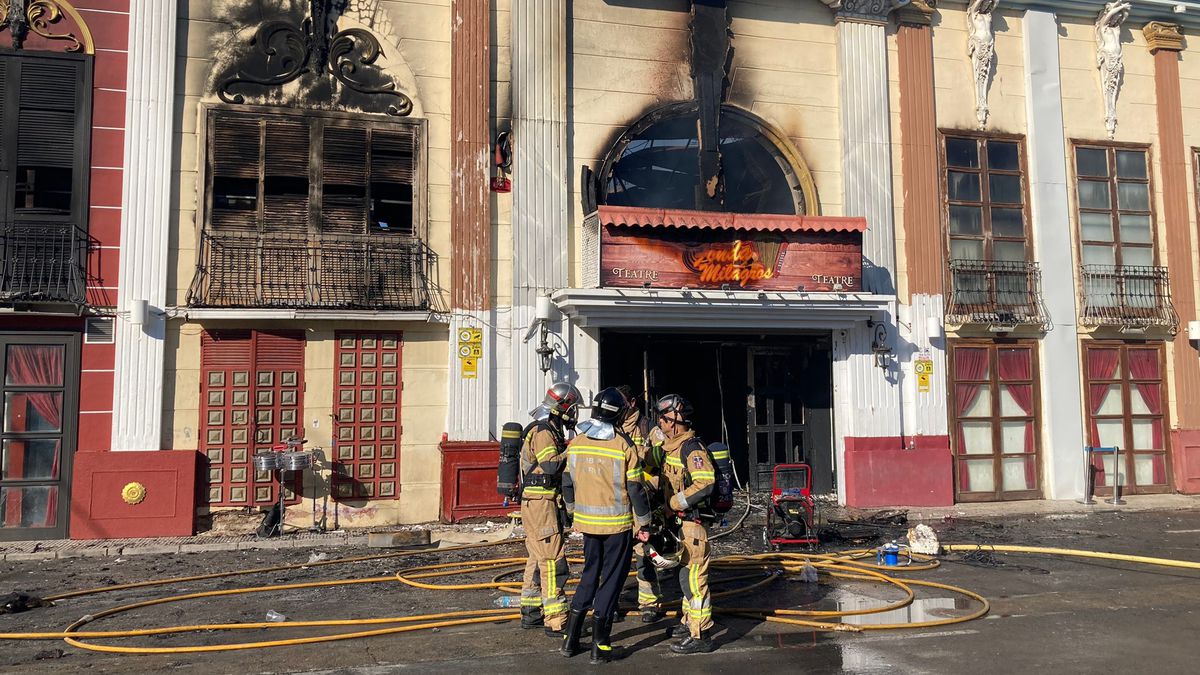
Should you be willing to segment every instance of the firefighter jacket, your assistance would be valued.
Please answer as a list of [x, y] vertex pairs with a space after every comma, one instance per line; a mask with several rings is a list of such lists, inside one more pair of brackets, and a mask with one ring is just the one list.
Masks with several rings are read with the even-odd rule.
[[556, 434], [548, 424], [534, 424], [528, 431], [520, 456], [520, 464], [523, 486], [522, 499], [555, 499], [559, 492], [559, 486], [565, 455], [561, 437]]
[[658, 489], [659, 475], [661, 471], [662, 459], [662, 443], [664, 439], [660, 430], [656, 427], [651, 425], [648, 419], [636, 411], [625, 420], [622, 429], [631, 439], [637, 451], [639, 460], [643, 468], [642, 480], [648, 488], [654, 490]]
[[636, 522], [639, 527], [650, 524], [650, 512], [641, 480], [642, 469], [632, 440], [623, 432], [618, 431], [610, 440], [600, 440], [581, 435], [571, 441], [568, 447], [562, 483], [563, 497], [568, 514], [573, 514], [575, 528], [586, 534], [599, 535], [614, 534], [631, 530]]
[[665, 498], [669, 507], [673, 510], [686, 513], [696, 508], [715, 490], [715, 471], [707, 451], [702, 443], [696, 436], [694, 431], [689, 430], [673, 438], [667, 439], [663, 447], [665, 458], [663, 472]]

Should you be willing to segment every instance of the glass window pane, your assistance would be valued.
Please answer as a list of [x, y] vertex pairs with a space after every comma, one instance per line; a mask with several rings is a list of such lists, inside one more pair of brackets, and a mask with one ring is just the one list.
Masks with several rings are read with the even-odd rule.
[[1108, 169], [1107, 152], [1105, 149], [1093, 148], [1076, 148], [1076, 164], [1078, 176], [1091, 176], [1104, 177], [1109, 175]]
[[60, 345], [18, 345], [7, 346], [7, 360], [5, 381], [7, 385], [28, 386], [61, 386], [63, 382], [64, 347]]
[[1036, 489], [1036, 472], [1035, 457], [1010, 457], [1002, 459], [1002, 490], [1007, 492], [1032, 490]]
[[976, 417], [991, 417], [993, 414], [991, 393], [989, 385], [960, 385], [956, 386], [960, 406], [965, 404], [959, 417], [969, 418]]
[[5, 392], [4, 432], [50, 432], [60, 430], [62, 421], [62, 394], [46, 392]]
[[994, 462], [991, 458], [982, 460], [960, 460], [959, 490], [965, 492], [995, 492], [994, 471]]
[[946, 146], [947, 164], [954, 167], [979, 168], [978, 146], [976, 139], [960, 138], [946, 138]]
[[0, 479], [57, 479], [59, 472], [59, 439], [5, 439], [3, 443], [0, 461]]
[[1146, 454], [1144, 455], [1135, 455], [1134, 460], [1135, 480], [1137, 485], [1166, 485], [1165, 454]]
[[955, 171], [949, 171], [947, 179], [949, 199], [953, 201], [980, 201], [981, 197], [979, 175], [974, 173]]
[[987, 143], [988, 161], [989, 169], [1000, 170], [1008, 170], [1015, 171], [1019, 170], [1019, 163], [1018, 144], [1013, 142], [990, 141]]
[[1023, 203], [1023, 198], [1021, 186], [1021, 180], [1019, 176], [1000, 174], [991, 174], [989, 178], [990, 198], [993, 203], [1004, 203], [1019, 204]]
[[1112, 246], [1094, 245], [1088, 245], [1083, 247], [1082, 262], [1086, 265], [1115, 265], [1115, 252]]
[[1008, 417], [1023, 417], [1031, 415], [1033, 403], [1032, 396], [1032, 387], [1028, 385], [1000, 385], [1000, 392], [1001, 416]]
[[1126, 266], [1152, 266], [1154, 263], [1154, 258], [1153, 249], [1146, 247], [1128, 247], [1122, 247], [1122, 264]]
[[982, 234], [982, 211], [980, 207], [950, 205], [949, 210], [951, 235], [972, 235], [977, 236]]
[[1084, 212], [1080, 214], [1081, 224], [1081, 236], [1084, 241], [1090, 241], [1109, 242], [1113, 241], [1112, 220], [1111, 213], [1096, 213]]
[[1026, 259], [1025, 252], [1025, 246], [1023, 242], [995, 241], [993, 244], [993, 259], [999, 261], [1023, 261]]
[[0, 488], [0, 528], [36, 528], [55, 527], [57, 520], [58, 486], [37, 486], [35, 487], [8, 487]]
[[1081, 208], [1107, 209], [1111, 208], [1109, 189], [1110, 184], [1106, 181], [1101, 181], [1081, 180], [1078, 184], [1078, 190], [1079, 204]]
[[951, 239], [951, 258], [958, 260], [983, 260], [983, 242], [979, 240]]
[[1001, 422], [1001, 452], [1007, 454], [1030, 453], [1034, 452], [1032, 429], [1032, 422], [1011, 420]]
[[1131, 420], [1131, 426], [1134, 450], [1162, 450], [1163, 438], [1160, 427], [1161, 423], [1159, 419], [1140, 419], [1136, 418]]
[[1118, 182], [1118, 204], [1119, 208], [1124, 210], [1145, 211], [1149, 211], [1149, 200], [1148, 185], [1143, 183], [1134, 183]]
[[1004, 237], [1025, 237], [1022, 209], [1006, 208], [991, 208], [991, 223], [993, 236]]
[[972, 455], [993, 455], [993, 429], [991, 420], [982, 420], [980, 421], [965, 421], [961, 422], [963, 444], [959, 454]]
[[1103, 415], [1121, 415], [1124, 411], [1124, 407], [1120, 384], [1110, 385], [1091, 385], [1090, 390], [1094, 414]]
[[1119, 447], [1124, 444], [1124, 424], [1122, 419], [1103, 419], [1095, 421], [1097, 431], [1099, 446], [1104, 447]]
[[1146, 160], [1146, 156], [1144, 151], [1138, 151], [1118, 150], [1116, 153], [1117, 173], [1119, 178], [1134, 179], [1147, 179]]
[[989, 379], [989, 367], [988, 350], [983, 348], [959, 347], [954, 350], [954, 357], [955, 377], [960, 381], [980, 381]]
[[1120, 240], [1125, 243], [1153, 243], [1150, 217], [1148, 215], [1120, 214], [1119, 218], [1120, 228]]

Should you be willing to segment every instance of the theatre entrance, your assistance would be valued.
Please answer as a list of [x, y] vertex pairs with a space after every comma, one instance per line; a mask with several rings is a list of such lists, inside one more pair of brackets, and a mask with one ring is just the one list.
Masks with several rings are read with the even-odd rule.
[[752, 334], [697, 334], [603, 331], [601, 335], [601, 381], [603, 386], [630, 385], [651, 402], [671, 392], [685, 396], [694, 405], [696, 432], [706, 444], [721, 440], [729, 446], [739, 480], [757, 490], [769, 489], [774, 464], [804, 462], [812, 465], [816, 494], [834, 494], [836, 483], [834, 451], [832, 362], [830, 333]]

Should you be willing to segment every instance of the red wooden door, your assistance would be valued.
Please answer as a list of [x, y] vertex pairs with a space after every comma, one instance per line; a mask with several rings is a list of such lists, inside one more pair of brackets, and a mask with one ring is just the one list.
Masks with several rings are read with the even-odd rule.
[[397, 333], [337, 332], [336, 404], [333, 493], [336, 500], [365, 499], [398, 499], [400, 490], [399, 453], [401, 430], [400, 410], [402, 385], [401, 376], [402, 336]]
[[[202, 336], [201, 363], [201, 448], [209, 466], [200, 474], [201, 502], [211, 506], [271, 505], [277, 498], [272, 474], [254, 471], [252, 456], [290, 438], [303, 436], [304, 336], [300, 331], [222, 330], [205, 330]], [[293, 500], [298, 491], [300, 478], [298, 472], [285, 488]]]

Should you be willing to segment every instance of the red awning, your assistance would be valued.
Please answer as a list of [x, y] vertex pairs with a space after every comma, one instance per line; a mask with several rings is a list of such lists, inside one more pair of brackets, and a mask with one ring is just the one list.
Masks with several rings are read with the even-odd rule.
[[598, 206], [598, 215], [601, 223], [606, 225], [725, 230], [780, 232], [864, 232], [867, 227], [866, 219], [861, 217], [813, 216], [762, 214], [748, 214], [634, 207]]

